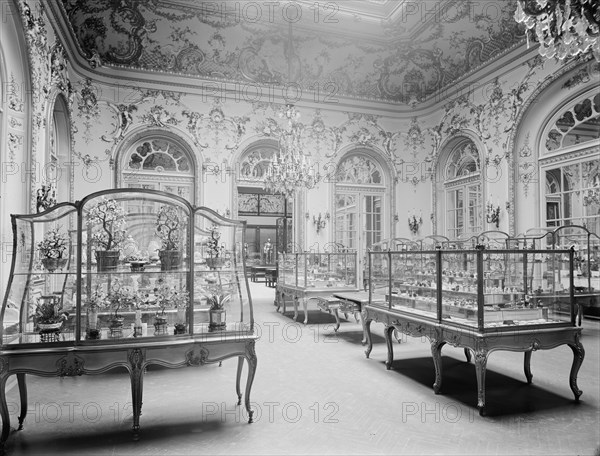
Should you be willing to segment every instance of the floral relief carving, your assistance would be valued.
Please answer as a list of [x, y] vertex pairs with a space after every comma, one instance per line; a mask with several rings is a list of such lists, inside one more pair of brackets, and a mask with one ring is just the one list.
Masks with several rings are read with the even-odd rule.
[[18, 154], [21, 158], [22, 154], [23, 140], [23, 135], [13, 133], [9, 131], [8, 136], [8, 143], [9, 161], [15, 161]]
[[425, 142], [425, 136], [422, 131], [420, 127], [419, 123], [416, 117], [414, 117], [411, 122], [411, 124], [406, 134], [405, 144], [411, 151], [414, 158], [418, 156], [419, 148], [422, 148]]
[[98, 96], [98, 91], [97, 87], [93, 85], [91, 79], [87, 78], [82, 82], [80, 83], [81, 87], [78, 93], [79, 98], [77, 106], [80, 115], [83, 119], [83, 123], [85, 128], [84, 137], [86, 144], [93, 140], [90, 135], [91, 128], [98, 119], [99, 115]]
[[246, 125], [251, 119], [246, 116], [239, 116], [227, 117], [218, 102], [216, 102], [211, 110], [207, 115], [185, 110], [182, 114], [188, 118], [188, 129], [195, 139], [196, 143], [204, 148], [209, 147], [209, 143], [200, 143], [200, 138], [210, 141], [215, 147], [216, 151], [222, 150], [223, 146], [227, 150], [236, 150], [246, 132]]
[[100, 136], [103, 141], [116, 143], [120, 141], [133, 123], [133, 112], [137, 111], [137, 106], [132, 104], [127, 105], [121, 104], [116, 105], [109, 102], [109, 106], [115, 111], [116, 119], [112, 124], [115, 128], [115, 129], [111, 136], [104, 135]]
[[180, 122], [176, 117], [161, 105], [155, 105], [151, 107], [148, 113], [142, 116], [142, 121], [150, 124], [154, 126], [163, 127], [170, 125], [176, 125]]
[[7, 87], [8, 108], [16, 112], [23, 112], [24, 105], [22, 99], [20, 92], [20, 86], [16, 83], [14, 73], [11, 72], [10, 81]]

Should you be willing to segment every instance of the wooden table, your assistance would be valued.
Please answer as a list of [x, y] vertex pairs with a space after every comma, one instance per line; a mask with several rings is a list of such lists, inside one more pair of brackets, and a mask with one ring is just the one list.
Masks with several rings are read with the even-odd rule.
[[582, 393], [577, 386], [577, 375], [585, 355], [584, 348], [580, 341], [582, 328], [573, 326], [557, 326], [545, 328], [538, 326], [531, 328], [513, 328], [481, 333], [474, 328], [460, 327], [438, 322], [436, 319], [369, 304], [363, 307], [362, 315], [368, 344], [365, 354], [368, 358], [372, 349], [370, 326], [372, 321], [382, 322], [385, 326], [385, 337], [388, 349], [386, 367], [390, 370], [393, 360], [393, 349], [391, 333], [395, 330], [414, 337], [427, 337], [430, 341], [435, 370], [434, 393], [439, 394], [441, 390], [442, 374], [441, 349], [446, 344], [472, 351], [474, 355], [478, 389], [477, 404], [480, 415], [485, 415], [485, 375], [488, 356], [494, 351], [501, 350], [524, 352], [524, 372], [528, 383], [532, 382], [530, 363], [532, 352], [541, 349], [550, 349], [566, 344], [572, 349], [574, 357], [570, 372], [569, 384], [577, 402]]
[[21, 406], [18, 429], [22, 430], [28, 407], [27, 399], [26, 374], [48, 377], [65, 377], [85, 375], [100, 375], [112, 369], [124, 367], [129, 372], [131, 385], [133, 412], [133, 428], [134, 440], [138, 440], [140, 427], [139, 422], [142, 407], [143, 375], [148, 365], [155, 364], [169, 368], [178, 368], [215, 363], [231, 357], [238, 357], [236, 382], [237, 402], [240, 406], [242, 397], [240, 383], [244, 358], [249, 363], [245, 391], [245, 407], [249, 415], [249, 423], [253, 422], [253, 412], [250, 407], [250, 393], [257, 365], [255, 349], [256, 335], [233, 331], [228, 333], [224, 332], [217, 332], [189, 337], [177, 337], [143, 338], [138, 341], [121, 339], [122, 343], [100, 344], [84, 344], [73, 346], [57, 346], [51, 343], [46, 350], [24, 348], [0, 351], [0, 414], [2, 421], [2, 433], [0, 441], [0, 453], [2, 452], [10, 430], [10, 417], [6, 397], [6, 387], [8, 378], [15, 373], [17, 377]]
[[273, 288], [276, 287], [277, 281], [277, 268], [273, 266], [274, 267], [267, 267], [265, 270], [265, 280], [266, 286]]
[[298, 310], [298, 301], [302, 299], [302, 303], [305, 317], [303, 324], [308, 324], [308, 300], [343, 292], [356, 292], [357, 288], [347, 288], [325, 287], [320, 288], [312, 287], [301, 287], [278, 283], [276, 289], [275, 305], [278, 312], [281, 306], [283, 306], [282, 314], [286, 312], [286, 297], [291, 296], [294, 307], [294, 320], [297, 320]]
[[[341, 310], [345, 312], [353, 312], [357, 320], [357, 314], [361, 314], [363, 306], [369, 304], [369, 292], [361, 291], [354, 292], [337, 292], [332, 295], [341, 301]], [[364, 345], [367, 341], [364, 319], [362, 319], [363, 335], [362, 344]], [[372, 299], [378, 299], [377, 294]], [[382, 295], [380, 298], [384, 299], [386, 297]]]

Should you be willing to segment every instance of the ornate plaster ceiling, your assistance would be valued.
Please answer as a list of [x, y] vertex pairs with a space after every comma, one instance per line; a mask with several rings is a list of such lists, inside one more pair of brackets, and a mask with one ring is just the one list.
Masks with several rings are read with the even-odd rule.
[[212, 79], [278, 86], [298, 87], [305, 91], [318, 91], [326, 96], [342, 96], [408, 104], [426, 101], [470, 73], [523, 44], [524, 31], [513, 19], [515, 4], [511, 1], [428, 0], [424, 1], [384, 0], [353, 0], [333, 2], [317, 2], [313, 0], [275, 1], [121, 0], [61, 0], [58, 7], [51, 1], [46, 6], [67, 23], [75, 50], [89, 61], [107, 68], [112, 66]]

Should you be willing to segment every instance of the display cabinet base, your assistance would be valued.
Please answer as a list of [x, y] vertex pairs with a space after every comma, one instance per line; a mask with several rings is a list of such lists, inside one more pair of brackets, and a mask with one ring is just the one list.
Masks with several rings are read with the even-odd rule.
[[35, 351], [27, 350], [7, 350], [0, 352], [0, 417], [2, 421], [2, 432], [0, 440], [0, 453], [4, 453], [4, 446], [10, 434], [10, 417], [6, 394], [7, 381], [12, 374], [17, 376], [20, 399], [19, 431], [21, 430], [28, 410], [26, 379], [26, 374], [48, 377], [68, 377], [86, 375], [101, 375], [112, 369], [125, 367], [129, 373], [131, 387], [133, 411], [133, 436], [135, 441], [139, 438], [142, 403], [143, 379], [147, 366], [154, 364], [169, 368], [178, 368], [215, 363], [234, 357], [238, 358], [236, 381], [237, 404], [242, 405], [241, 378], [244, 360], [248, 362], [248, 369], [245, 390], [245, 407], [249, 417], [248, 423], [253, 423], [253, 412], [250, 405], [250, 394], [257, 364], [255, 349], [256, 336], [235, 334], [230, 336], [221, 336], [212, 341], [203, 336], [202, 341], [190, 339], [167, 342], [163, 341], [159, 344], [151, 342], [135, 344], [114, 344], [90, 347], [58, 347]]
[[306, 326], [308, 322], [308, 301], [316, 298], [329, 296], [338, 292], [356, 292], [357, 288], [322, 288], [300, 287], [277, 284], [276, 291], [275, 306], [277, 307], [276, 311], [279, 312], [280, 307], [283, 307], [282, 313], [286, 313], [286, 299], [291, 297], [294, 308], [294, 314], [293, 318], [296, 322], [298, 315], [298, 304], [301, 299], [305, 318], [303, 322]]
[[532, 351], [552, 349], [565, 344], [570, 347], [574, 355], [569, 377], [569, 385], [577, 402], [582, 393], [577, 386], [577, 375], [585, 355], [585, 350], [580, 341], [582, 328], [572, 326], [557, 326], [553, 328], [522, 328], [504, 331], [477, 332], [470, 328], [461, 328], [438, 322], [437, 320], [421, 318], [377, 306], [365, 305], [361, 311], [367, 339], [367, 348], [365, 353], [368, 358], [372, 350], [372, 343], [370, 327], [372, 321], [380, 322], [385, 325], [385, 336], [387, 348], [386, 368], [390, 369], [393, 362], [393, 353], [392, 334], [395, 330], [414, 337], [427, 337], [430, 342], [435, 371], [434, 391], [437, 395], [441, 392], [442, 372], [441, 349], [446, 344], [464, 348], [469, 363], [471, 351], [474, 355], [474, 360], [477, 379], [477, 405], [480, 415], [485, 415], [485, 380], [487, 359], [493, 351], [502, 350], [520, 352], [524, 352], [524, 371], [527, 383], [531, 383], [533, 377], [530, 366]]

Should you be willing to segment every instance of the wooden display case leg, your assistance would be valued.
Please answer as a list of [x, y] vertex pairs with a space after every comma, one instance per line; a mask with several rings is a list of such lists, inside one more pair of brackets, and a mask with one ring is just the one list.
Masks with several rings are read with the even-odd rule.
[[386, 366], [387, 370], [390, 370], [393, 363], [393, 351], [392, 334], [396, 329], [392, 326], [386, 326], [384, 332], [387, 348], [387, 357]]
[[19, 425], [18, 430], [22, 430], [23, 428], [24, 421], [26, 417], [27, 413], [28, 399], [26, 380], [25, 373], [16, 374], [17, 378], [20, 398], [21, 408], [20, 416], [18, 418]]
[[366, 342], [367, 346], [365, 352], [366, 358], [369, 358], [370, 354], [372, 350], [372, 340], [370, 328], [372, 320], [371, 319], [367, 320], [364, 314], [362, 319], [363, 331], [363, 346]]
[[467, 363], [470, 363], [471, 361], [471, 352], [468, 348], [464, 348], [464, 352], [466, 359]]
[[[4, 454], [4, 447], [9, 435], [10, 431], [10, 416], [8, 410], [6, 399], [6, 383], [10, 375], [3, 374], [0, 378], [0, 417], [2, 420], [2, 433], [0, 439], [0, 454]], [[4, 367], [1, 364], [0, 367]]]
[[295, 322], [297, 320], [298, 312], [298, 298], [299, 297], [295, 296], [293, 298], [294, 309], [294, 313], [293, 318]]
[[528, 384], [531, 384], [533, 376], [532, 377], [530, 362], [531, 364], [532, 351], [530, 350], [531, 351], [526, 351], [524, 354], [524, 371], [527, 381]]
[[280, 305], [281, 293], [276, 290], [275, 295], [275, 299], [274, 304], [276, 307], [276, 312], [279, 312], [281, 304]]
[[336, 326], [334, 329], [335, 332], [337, 332], [340, 326], [340, 320], [338, 310], [336, 306], [335, 308], [334, 306], [333, 311], [336, 321]]
[[475, 364], [477, 380], [478, 390], [478, 407], [480, 416], [485, 416], [485, 380], [486, 368], [488, 353], [486, 350], [478, 350], [475, 354]]
[[436, 339], [431, 340], [431, 349], [433, 361], [434, 362], [435, 378], [433, 388], [435, 394], [439, 394], [441, 389], [442, 381], [442, 367], [441, 352], [442, 348], [445, 344], [445, 342], [440, 342]]
[[303, 309], [305, 317], [303, 323], [305, 326], [308, 322], [308, 300], [307, 298], [303, 298], [302, 301]]
[[281, 292], [281, 303], [283, 304], [283, 308], [282, 313], [285, 314], [286, 312], [286, 297], [284, 292]]
[[250, 395], [251, 389], [255, 374], [257, 365], [257, 357], [255, 351], [255, 341], [253, 340], [246, 343], [246, 354], [245, 356], [248, 362], [248, 371], [246, 387], [245, 392], [245, 407], [248, 413], [249, 418], [248, 423], [253, 423], [253, 412], [250, 405]]
[[569, 345], [573, 352], [574, 357], [570, 373], [569, 383], [572, 390], [574, 394], [576, 401], [579, 401], [579, 397], [582, 395], [582, 391], [578, 389], [577, 380], [577, 375], [585, 356], [585, 351], [583, 346], [579, 340], [580, 333], [575, 334], [575, 342]]
[[241, 405], [242, 394], [240, 385], [241, 381], [241, 377], [243, 366], [244, 359], [243, 355], [238, 357], [238, 362], [236, 378], [236, 391], [238, 398], [238, 400], [237, 405]]
[[133, 424], [132, 428], [133, 436], [134, 441], [139, 439], [139, 431], [140, 427], [139, 422], [139, 418], [141, 414], [143, 391], [143, 377], [146, 365], [145, 364], [145, 352], [137, 348], [129, 351], [128, 358], [130, 365], [130, 373], [133, 413]]

